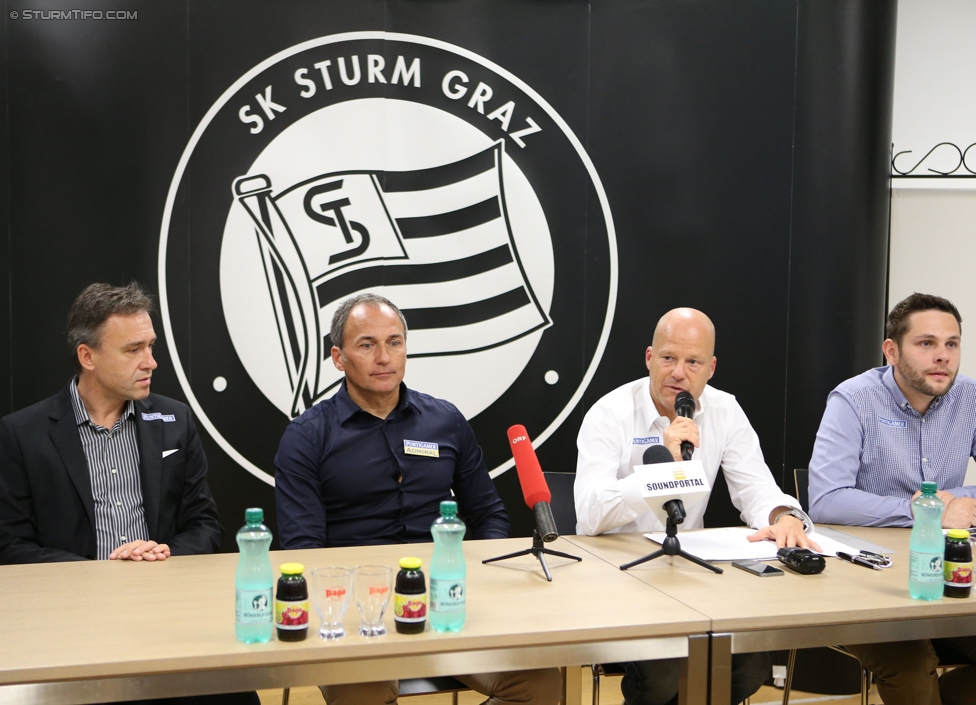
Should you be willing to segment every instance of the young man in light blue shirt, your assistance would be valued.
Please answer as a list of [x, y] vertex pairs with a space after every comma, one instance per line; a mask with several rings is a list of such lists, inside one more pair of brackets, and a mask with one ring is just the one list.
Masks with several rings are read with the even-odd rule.
[[[915, 293], [896, 305], [889, 314], [883, 350], [889, 366], [873, 369], [842, 383], [830, 394], [809, 467], [810, 518], [819, 523], [874, 526], [912, 527], [911, 503], [924, 480], [937, 482], [944, 503], [943, 526], [950, 529], [976, 527], [976, 486], [963, 486], [969, 457], [976, 457], [976, 381], [958, 374], [961, 355], [961, 318], [954, 304], [940, 297]], [[875, 675], [885, 705], [951, 705], [976, 702], [976, 668], [972, 665], [950, 671], [940, 679], [934, 670], [940, 661], [972, 664], [976, 659], [976, 637], [848, 646]]]

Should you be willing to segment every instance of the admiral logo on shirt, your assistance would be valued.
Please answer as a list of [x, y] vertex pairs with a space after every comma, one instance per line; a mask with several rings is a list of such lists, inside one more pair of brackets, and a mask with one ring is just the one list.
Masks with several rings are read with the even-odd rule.
[[908, 424], [903, 420], [894, 420], [879, 416], [878, 421], [882, 424], [890, 427], [899, 428], [905, 428]]
[[408, 440], [404, 439], [404, 454], [411, 455], [439, 458], [439, 447], [437, 443]]

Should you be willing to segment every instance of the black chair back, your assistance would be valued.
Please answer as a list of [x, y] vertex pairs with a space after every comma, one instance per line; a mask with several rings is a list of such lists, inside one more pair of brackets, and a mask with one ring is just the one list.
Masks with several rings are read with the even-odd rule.
[[796, 496], [804, 512], [809, 512], [808, 477], [809, 473], [808, 469], [798, 468], [794, 470], [794, 478], [795, 482]]
[[543, 474], [552, 496], [550, 504], [558, 532], [562, 535], [576, 535], [576, 516], [574, 494], [575, 473], [545, 472]]

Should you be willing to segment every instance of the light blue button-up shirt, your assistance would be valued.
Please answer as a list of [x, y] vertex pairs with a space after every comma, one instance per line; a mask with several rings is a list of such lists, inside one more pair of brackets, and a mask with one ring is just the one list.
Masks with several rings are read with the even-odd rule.
[[915, 411], [895, 382], [892, 367], [879, 367], [843, 382], [829, 396], [809, 467], [810, 516], [815, 522], [851, 525], [904, 527], [914, 525], [909, 501], [924, 481], [935, 481], [940, 489], [957, 496], [976, 497], [976, 486], [963, 486], [969, 457], [976, 456], [976, 380], [959, 375], [948, 393], [934, 400], [924, 416]]

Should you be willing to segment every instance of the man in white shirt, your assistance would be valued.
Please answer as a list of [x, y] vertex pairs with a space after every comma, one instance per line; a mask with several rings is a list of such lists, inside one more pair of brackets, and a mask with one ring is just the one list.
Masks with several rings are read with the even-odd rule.
[[[620, 387], [600, 399], [586, 414], [578, 438], [578, 457], [575, 497], [578, 532], [590, 536], [604, 533], [664, 531], [664, 527], [642, 498], [633, 467], [642, 464], [643, 453], [649, 445], [665, 445], [677, 462], [681, 460], [680, 445], [686, 440], [695, 447], [693, 459], [701, 461], [712, 485], [721, 466], [733, 501], [745, 522], [758, 530], [749, 540], [774, 539], [778, 546], [798, 546], [819, 549], [805, 534], [814, 527], [795, 499], [780, 491], [764, 461], [757, 435], [733, 396], [706, 385], [716, 368], [714, 325], [703, 312], [681, 307], [662, 316], [655, 329], [652, 344], [646, 351], [646, 365], [650, 376]], [[662, 705], [677, 700], [679, 662], [675, 660], [622, 663], [626, 671], [622, 684], [626, 705]], [[732, 703], [739, 703], [757, 690], [770, 673], [767, 653], [736, 655], [733, 659]], [[693, 419], [677, 416], [674, 409], [675, 396], [682, 391], [690, 392], [697, 404]], [[688, 508], [683, 530], [701, 528], [706, 502]]]

